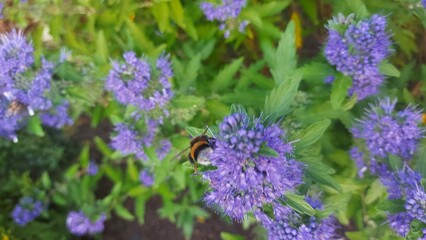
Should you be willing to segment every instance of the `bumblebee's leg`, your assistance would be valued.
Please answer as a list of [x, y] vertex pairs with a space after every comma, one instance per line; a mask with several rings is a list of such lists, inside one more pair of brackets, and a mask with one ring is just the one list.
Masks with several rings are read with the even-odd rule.
[[198, 173], [198, 171], [197, 164], [195, 163], [193, 164], [194, 168], [194, 175]]

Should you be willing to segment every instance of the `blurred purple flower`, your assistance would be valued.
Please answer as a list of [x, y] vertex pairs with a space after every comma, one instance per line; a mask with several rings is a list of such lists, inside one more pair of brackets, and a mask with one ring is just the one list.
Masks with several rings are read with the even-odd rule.
[[[353, 81], [352, 87], [349, 91], [349, 95], [356, 94], [359, 100], [377, 93], [384, 80], [384, 78], [379, 71], [379, 63], [386, 59], [390, 52], [391, 41], [389, 40], [390, 36], [386, 31], [387, 22], [386, 17], [375, 14], [369, 19], [361, 21], [356, 24], [350, 20], [346, 21], [336, 21], [336, 19], [328, 25], [329, 35], [324, 52], [327, 59], [330, 64], [336, 67], [337, 70], [347, 76], [351, 76]], [[345, 25], [346, 29], [344, 33], [337, 31], [335, 25]]]
[[424, 8], [426, 8], [426, 0], [422, 0], [421, 3]]
[[157, 156], [159, 160], [163, 160], [169, 152], [172, 146], [171, 142], [168, 140], [163, 140], [159, 142], [159, 147], [157, 147], [156, 152]]
[[[255, 208], [272, 202], [287, 192], [291, 191], [302, 182], [302, 165], [294, 160], [285, 156], [292, 153], [292, 145], [283, 141], [284, 132], [275, 124], [270, 126], [266, 126], [261, 122], [260, 118], [252, 120], [244, 113], [235, 113], [225, 117], [220, 126], [220, 131], [216, 141], [216, 146], [210, 157], [212, 164], [218, 168], [211, 171], [203, 172], [203, 177], [209, 181], [211, 189], [205, 196], [204, 200], [208, 205], [219, 206], [229, 216], [233, 219], [241, 220], [247, 213]], [[261, 147], [267, 147], [276, 152], [277, 156], [262, 155]]]
[[44, 208], [43, 203], [30, 197], [23, 197], [15, 207], [11, 215], [15, 223], [19, 225], [19, 226], [23, 226], [32, 221], [36, 218], [43, 212]]
[[41, 120], [44, 125], [52, 127], [59, 129], [66, 125], [70, 125], [73, 124], [73, 120], [69, 117], [68, 113], [68, 109], [69, 105], [67, 101], [64, 101], [63, 103], [59, 105], [54, 108], [54, 112], [46, 112], [41, 114], [40, 117]]
[[87, 174], [91, 176], [95, 175], [97, 174], [99, 169], [98, 170], [98, 165], [95, 163], [97, 162], [95, 162], [91, 160], [90, 162], [89, 160], [89, 163], [87, 167]]
[[405, 160], [410, 160], [415, 151], [418, 143], [424, 134], [424, 130], [417, 125], [421, 122], [421, 113], [414, 106], [409, 106], [401, 111], [395, 111], [395, 105], [397, 100], [391, 100], [388, 98], [378, 100], [378, 103], [374, 105], [370, 105], [370, 109], [366, 110], [366, 114], [352, 129], [352, 133], [354, 137], [365, 141], [365, 145], [369, 152], [371, 158], [378, 157], [385, 158], [392, 154], [393, 155], [398, 156]]
[[[306, 218], [300, 215], [290, 208], [291, 207], [284, 206], [278, 203], [273, 203], [273, 210], [275, 219], [272, 219], [268, 216], [259, 210], [255, 212], [255, 215], [268, 232], [269, 240], [295, 239], [293, 240], [315, 239], [320, 240], [337, 239], [336, 229], [337, 229], [336, 220], [332, 217], [328, 217], [320, 220], [313, 216]], [[319, 209], [323, 208], [321, 202], [313, 204], [311, 203], [314, 208]], [[308, 203], [311, 200], [307, 199]]]
[[144, 170], [140, 172], [139, 177], [140, 182], [145, 186], [148, 187], [152, 186], [154, 182], [153, 176], [148, 172], [148, 171]]
[[3, 13], [4, 3], [0, 3], [0, 20], [3, 19]]
[[392, 214], [388, 214], [388, 216], [389, 226], [399, 235], [403, 237], [405, 237], [409, 231], [411, 222], [413, 220], [406, 212], [402, 212], [400, 213]]
[[168, 79], [173, 76], [171, 69], [170, 70], [169, 56], [162, 56], [158, 59], [157, 64], [158, 69], [160, 72], [158, 79], [154, 78], [151, 67], [148, 62], [141, 58], [138, 58], [134, 52], [127, 52], [123, 55], [125, 63], [121, 64], [115, 61], [112, 62], [112, 67], [106, 80], [105, 87], [107, 90], [112, 91], [119, 102], [126, 105], [129, 104], [133, 105], [144, 111], [150, 111], [157, 107], [164, 107], [170, 100], [172, 96], [171, 87]]
[[66, 221], [66, 225], [69, 231], [73, 234], [77, 236], [82, 236], [87, 234], [89, 235], [93, 235], [102, 232], [104, 229], [104, 222], [106, 219], [106, 215], [102, 213], [98, 217], [96, 221], [93, 221], [89, 218], [81, 211], [77, 212], [78, 211], [72, 211], [68, 213]]
[[200, 6], [206, 17], [208, 21], [212, 21], [216, 20], [219, 21], [219, 29], [224, 31], [224, 37], [227, 38], [229, 37], [231, 31], [238, 26], [238, 30], [243, 33], [249, 21], [242, 21], [240, 24], [236, 23], [241, 11], [246, 5], [246, 0], [222, 0], [221, 4], [215, 5], [209, 2], [202, 2]]
[[328, 84], [332, 84], [334, 82], [335, 78], [335, 76], [331, 75], [328, 76], [324, 78], [324, 83]]

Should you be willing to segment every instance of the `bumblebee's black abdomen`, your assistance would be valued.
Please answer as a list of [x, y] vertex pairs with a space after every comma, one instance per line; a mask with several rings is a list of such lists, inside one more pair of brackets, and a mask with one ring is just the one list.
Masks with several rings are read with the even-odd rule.
[[210, 148], [210, 145], [206, 142], [207, 143], [198, 146], [194, 151], [194, 158], [196, 162], [197, 160], [199, 155], [201, 151], [202, 151], [207, 148]]

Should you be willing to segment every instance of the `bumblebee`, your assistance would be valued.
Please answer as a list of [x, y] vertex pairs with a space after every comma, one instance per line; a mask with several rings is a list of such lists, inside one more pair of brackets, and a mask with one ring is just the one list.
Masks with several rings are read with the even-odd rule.
[[215, 144], [216, 140], [214, 137], [210, 137], [206, 135], [206, 133], [208, 129], [206, 129], [202, 134], [193, 138], [190, 143], [190, 146], [177, 155], [178, 156], [182, 154], [185, 151], [189, 149], [190, 150], [188, 154], [189, 161], [193, 164], [194, 168], [194, 173], [198, 173], [198, 169], [197, 164], [203, 165], [206, 166], [211, 165], [210, 159], [210, 155], [215, 147]]

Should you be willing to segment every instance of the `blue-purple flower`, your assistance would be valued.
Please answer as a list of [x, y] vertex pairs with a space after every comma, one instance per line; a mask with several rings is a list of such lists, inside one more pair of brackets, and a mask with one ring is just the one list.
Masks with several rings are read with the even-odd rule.
[[112, 91], [117, 101], [125, 105], [133, 105], [144, 111], [150, 111], [156, 108], [161, 108], [165, 107], [173, 95], [169, 81], [169, 78], [173, 76], [170, 66], [168, 55], [162, 56], [157, 60], [156, 73], [150, 64], [143, 58], [138, 58], [134, 52], [126, 52], [123, 56], [125, 61], [123, 64], [116, 61], [112, 61], [112, 68], [107, 77], [105, 85], [106, 89]]
[[140, 172], [139, 177], [140, 182], [145, 186], [148, 187], [152, 186], [154, 182], [154, 178], [153, 177], [148, 171], [144, 170]]
[[370, 105], [370, 109], [366, 110], [365, 116], [355, 124], [351, 131], [354, 137], [363, 144], [363, 148], [369, 151], [360, 152], [357, 147], [351, 150], [351, 155], [359, 167], [360, 171], [365, 171], [362, 167], [369, 166], [374, 172], [374, 167], [379, 159], [387, 158], [391, 155], [399, 157], [405, 161], [409, 161], [412, 157], [419, 141], [424, 136], [424, 130], [419, 127], [422, 117], [420, 112], [414, 106], [409, 106], [400, 111], [396, 111], [395, 107], [397, 100], [392, 100], [386, 98], [378, 101], [378, 104]]
[[91, 219], [81, 211], [72, 211], [68, 213], [66, 221], [66, 225], [69, 231], [73, 234], [77, 236], [89, 235], [93, 235], [102, 232], [104, 229], [104, 223], [106, 219], [106, 215], [102, 213], [98, 216], [96, 220]]
[[[255, 216], [261, 223], [267, 231], [269, 240], [299, 240], [312, 239], [320, 240], [337, 239], [336, 229], [337, 229], [336, 220], [332, 217], [328, 217], [320, 220], [313, 216], [306, 218], [296, 212], [288, 206], [284, 206], [278, 203], [274, 203], [273, 206], [274, 219], [259, 210], [255, 212]], [[322, 203], [316, 205], [311, 203], [314, 208], [318, 209], [322, 209]]]
[[[211, 162], [218, 169], [202, 173], [204, 178], [210, 183], [211, 188], [203, 200], [209, 205], [220, 207], [224, 213], [234, 219], [241, 220], [247, 213], [264, 204], [271, 203], [287, 192], [291, 191], [302, 182], [302, 165], [287, 156], [292, 153], [292, 144], [283, 142], [284, 132], [275, 124], [268, 126], [264, 125], [260, 118], [252, 120], [244, 113], [234, 113], [224, 118], [223, 122], [219, 125], [220, 131], [216, 140], [216, 146], [210, 156]], [[277, 154], [271, 155], [262, 153], [266, 147]]]
[[399, 212], [401, 213], [392, 214], [388, 214], [388, 216], [389, 226], [399, 235], [403, 237], [405, 237], [409, 231], [410, 229], [410, 225], [413, 219], [413, 218], [409, 216], [406, 212]]
[[14, 30], [8, 33], [0, 35], [0, 63], [2, 66], [0, 72], [0, 136], [8, 138], [17, 141], [16, 131], [26, 124], [25, 122], [28, 117], [34, 115], [36, 111], [45, 111], [52, 107], [52, 101], [47, 97], [47, 93], [50, 91], [50, 87], [54, 65], [50, 62], [42, 58], [41, 67], [38, 71], [34, 71], [34, 50], [32, 44], [28, 42], [22, 32]]
[[115, 126], [115, 130], [117, 133], [111, 140], [111, 144], [112, 148], [119, 151], [124, 155], [129, 155], [133, 154], [139, 159], [148, 159], [143, 149], [142, 139], [135, 130], [131, 127], [127, 125], [123, 124], [118, 124]]
[[241, 32], [243, 33], [249, 21], [243, 21], [239, 22], [237, 18], [240, 14], [241, 10], [246, 6], [246, 0], [222, 0], [221, 4], [217, 5], [209, 2], [202, 2], [200, 6], [206, 16], [207, 20], [212, 21], [216, 20], [219, 21], [219, 29], [224, 31], [224, 37], [227, 38], [230, 36], [231, 31], [237, 28]]
[[44, 209], [44, 205], [41, 202], [30, 197], [23, 197], [15, 207], [12, 212], [12, 217], [15, 223], [21, 226], [23, 226], [32, 221], [36, 218], [42, 213]]
[[162, 140], [159, 142], [159, 146], [156, 149], [156, 153], [159, 160], [163, 160], [169, 152], [172, 146], [171, 142], [169, 140], [165, 139], [166, 140]]
[[330, 64], [336, 67], [337, 70], [347, 76], [352, 77], [353, 83], [349, 91], [349, 95], [356, 94], [359, 100], [378, 93], [379, 88], [382, 84], [384, 80], [384, 76], [379, 71], [379, 63], [386, 59], [390, 52], [391, 41], [389, 40], [390, 36], [386, 31], [387, 19], [383, 16], [375, 14], [371, 18], [355, 23], [352, 18], [344, 19], [341, 17], [335, 19], [328, 25], [329, 34], [327, 43], [326, 43], [324, 52], [327, 59]]
[[69, 105], [67, 101], [64, 101], [63, 103], [57, 106], [53, 107], [51, 111], [42, 113], [40, 116], [40, 118], [43, 124], [44, 125], [52, 127], [59, 129], [66, 125], [70, 125], [73, 124], [73, 121], [68, 114], [68, 111]]

